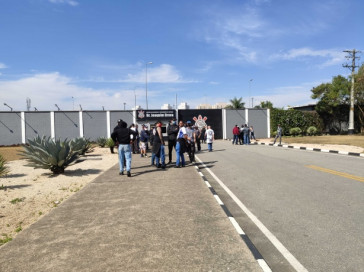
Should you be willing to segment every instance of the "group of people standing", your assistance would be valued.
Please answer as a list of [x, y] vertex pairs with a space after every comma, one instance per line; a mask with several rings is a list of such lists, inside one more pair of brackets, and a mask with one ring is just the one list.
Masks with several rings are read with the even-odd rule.
[[237, 144], [244, 145], [249, 145], [252, 139], [256, 140], [254, 133], [254, 129], [253, 126], [248, 127], [247, 123], [240, 126], [242, 127], [240, 127], [237, 125], [235, 125], [232, 132], [233, 132], [233, 139], [232, 144], [234, 144], [239, 145]]
[[[126, 123], [122, 120], [118, 120], [118, 124], [111, 135], [111, 137], [118, 147], [120, 175], [124, 175], [125, 170], [128, 177], [131, 177], [131, 164], [132, 152], [137, 154], [140, 150], [141, 157], [147, 157], [148, 143], [152, 145], [151, 165], [164, 169], [166, 168], [165, 157], [165, 143], [162, 131], [162, 121], [157, 121], [154, 127], [149, 131], [147, 125], [142, 125], [142, 129], [139, 134], [138, 125], [132, 124], [128, 129]], [[185, 122], [180, 120], [177, 125], [176, 120], [172, 119], [167, 127], [168, 143], [168, 164], [172, 164], [173, 147], [175, 149], [176, 159], [175, 168], [185, 167], [186, 163], [184, 153], [188, 154], [191, 163], [195, 161], [196, 146], [197, 144], [197, 152], [201, 151], [201, 143], [206, 142], [208, 145], [208, 151], [212, 152], [212, 144], [214, 140], [214, 132], [210, 126], [199, 128], [195, 126], [189, 121]]]

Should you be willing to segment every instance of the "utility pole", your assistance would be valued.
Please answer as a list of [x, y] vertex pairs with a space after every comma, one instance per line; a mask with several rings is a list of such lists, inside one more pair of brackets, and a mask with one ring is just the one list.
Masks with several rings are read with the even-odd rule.
[[27, 97], [26, 99], [27, 111], [30, 111], [31, 105], [31, 99]]
[[356, 65], [355, 64], [355, 60], [360, 58], [359, 57], [355, 55], [362, 52], [354, 49], [352, 50], [346, 50], [342, 51], [349, 54], [345, 57], [348, 59], [352, 59], [352, 63], [351, 65], [347, 64], [344, 64], [343, 67], [350, 68], [351, 70], [351, 81], [350, 101], [349, 121], [348, 135], [349, 134], [354, 134], [354, 82], [355, 68], [360, 66]]

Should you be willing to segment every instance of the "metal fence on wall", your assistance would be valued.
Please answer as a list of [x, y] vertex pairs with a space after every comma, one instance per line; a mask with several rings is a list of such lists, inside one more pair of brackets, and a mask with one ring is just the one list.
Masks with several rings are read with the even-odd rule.
[[[129, 125], [137, 122], [136, 113], [133, 111], [50, 111], [34, 112], [0, 112], [0, 145], [10, 145], [23, 144], [27, 143], [28, 139], [32, 139], [38, 135], [60, 139], [69, 139], [77, 137], [83, 137], [95, 140], [100, 137], [110, 137], [111, 132], [117, 124], [117, 120], [122, 119]], [[245, 123], [254, 126], [256, 138], [266, 138], [270, 137], [269, 109], [261, 109], [231, 110], [222, 109], [205, 110], [192, 109], [194, 110], [178, 110], [176, 116], [185, 121], [190, 121], [196, 124], [202, 124], [211, 125], [215, 132], [216, 139], [232, 139], [232, 129], [236, 124], [240, 126]]]

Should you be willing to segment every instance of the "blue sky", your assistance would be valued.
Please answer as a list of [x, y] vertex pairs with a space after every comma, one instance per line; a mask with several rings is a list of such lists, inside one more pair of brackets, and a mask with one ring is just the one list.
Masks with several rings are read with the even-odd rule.
[[31, 98], [31, 106], [41, 110], [56, 110], [54, 103], [64, 110], [79, 109], [80, 104], [84, 110], [114, 110], [134, 107], [134, 103], [146, 108], [146, 65], [148, 70], [148, 109], [158, 109], [164, 104], [174, 105], [177, 97], [177, 103], [186, 102], [193, 108], [202, 103], [228, 102], [233, 97], [242, 97], [247, 106], [269, 100], [277, 107], [301, 105], [314, 102], [310, 97], [312, 87], [331, 81], [332, 77], [340, 74], [346, 76], [351, 72], [341, 66], [346, 62], [344, 50], [351, 49], [363, 50], [364, 1], [358, 0], [220, 0], [56, 0], [0, 0], [0, 111], [9, 109], [2, 103], [6, 103], [16, 110], [26, 110], [26, 97]]

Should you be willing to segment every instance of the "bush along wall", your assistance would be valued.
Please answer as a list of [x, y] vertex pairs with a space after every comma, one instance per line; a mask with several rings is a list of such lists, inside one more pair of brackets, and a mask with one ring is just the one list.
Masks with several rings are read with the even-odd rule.
[[277, 128], [278, 124], [280, 124], [283, 130], [283, 135], [290, 135], [290, 130], [293, 128], [300, 128], [303, 135], [307, 135], [307, 129], [312, 126], [317, 127], [317, 134], [321, 134], [323, 130], [323, 122], [318, 113], [311, 111], [302, 111], [291, 109], [287, 110], [279, 109], [272, 109], [270, 117], [271, 127], [271, 135], [275, 135]]

